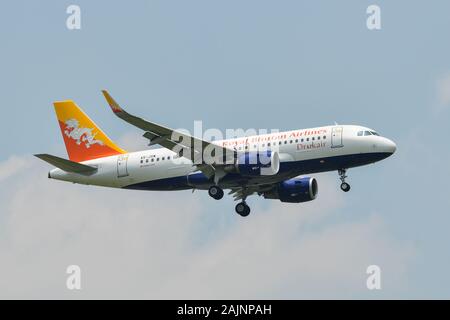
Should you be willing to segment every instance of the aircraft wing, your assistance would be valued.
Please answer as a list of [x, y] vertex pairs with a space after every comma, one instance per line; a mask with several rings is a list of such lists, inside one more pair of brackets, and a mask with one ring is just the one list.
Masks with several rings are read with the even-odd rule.
[[157, 144], [176, 152], [181, 156], [188, 158], [194, 162], [197, 166], [208, 178], [214, 176], [215, 168], [219, 165], [206, 163], [202, 160], [200, 162], [196, 160], [203, 155], [203, 151], [207, 148], [216, 152], [221, 152], [222, 155], [233, 155], [235, 151], [230, 149], [225, 148], [212, 143], [175, 130], [146, 120], [142, 118], [132, 115], [125, 111], [111, 96], [106, 90], [102, 90], [102, 92], [115, 115], [125, 121], [145, 131], [144, 136], [150, 140], [150, 145]]
[[249, 196], [255, 194], [255, 193], [260, 195], [264, 192], [266, 192], [271, 190], [276, 187], [276, 183], [272, 183], [272, 184], [261, 185], [247, 186], [232, 188], [231, 189], [228, 194], [233, 196], [234, 200], [236, 201], [240, 200], [244, 200]]

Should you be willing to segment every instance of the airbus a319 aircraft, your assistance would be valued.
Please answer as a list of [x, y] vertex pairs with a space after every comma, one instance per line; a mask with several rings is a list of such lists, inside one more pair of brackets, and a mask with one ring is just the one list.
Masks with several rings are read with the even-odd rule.
[[[374, 130], [356, 125], [336, 125], [251, 136], [210, 142], [170, 128], [162, 126], [127, 113], [106, 91], [102, 91], [114, 114], [123, 120], [143, 130], [145, 138], [149, 139], [149, 145], [159, 145], [163, 147], [136, 152], [127, 152], [118, 146], [71, 100], [55, 102], [54, 106], [70, 161], [50, 154], [38, 154], [37, 157], [57, 167], [48, 173], [48, 178], [83, 184], [126, 189], [167, 191], [192, 189], [207, 190], [210, 196], [217, 200], [223, 198], [225, 188], [238, 202], [235, 209], [240, 216], [249, 216], [250, 208], [246, 202], [248, 196], [256, 194], [267, 199], [276, 199], [282, 202], [299, 203], [314, 200], [318, 193], [318, 184], [315, 178], [302, 176], [306, 174], [330, 171], [337, 171], [341, 181], [341, 188], [345, 193], [351, 189], [346, 180], [347, 169], [373, 163], [384, 159], [392, 155], [396, 149], [395, 143], [387, 138], [381, 136]], [[211, 157], [201, 157], [207, 149], [214, 150]]]

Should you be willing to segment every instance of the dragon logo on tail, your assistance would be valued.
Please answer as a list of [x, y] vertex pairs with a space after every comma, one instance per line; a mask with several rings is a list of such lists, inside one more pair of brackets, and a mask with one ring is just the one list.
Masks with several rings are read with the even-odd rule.
[[64, 134], [68, 137], [76, 141], [77, 145], [85, 144], [83, 145], [88, 148], [95, 144], [102, 146], [104, 145], [103, 141], [94, 139], [97, 133], [92, 133], [94, 129], [86, 128], [79, 128], [79, 121], [75, 119], [70, 119], [65, 122]]

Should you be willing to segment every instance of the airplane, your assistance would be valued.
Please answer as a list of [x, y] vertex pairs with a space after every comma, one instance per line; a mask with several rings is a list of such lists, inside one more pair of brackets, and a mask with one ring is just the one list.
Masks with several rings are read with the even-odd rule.
[[[350, 191], [350, 184], [346, 182], [348, 169], [378, 162], [392, 155], [396, 150], [396, 145], [392, 140], [381, 136], [375, 131], [369, 128], [357, 125], [335, 125], [212, 141], [206, 141], [183, 132], [166, 127], [133, 115], [124, 110], [105, 89], [101, 91], [113, 113], [119, 118], [144, 131], [143, 136], [149, 140], [149, 146], [158, 145], [162, 147], [136, 152], [128, 152], [118, 146], [71, 100], [54, 102], [54, 107], [68, 154], [70, 160], [47, 154], [34, 155], [56, 167], [48, 173], [48, 178], [80, 184], [138, 190], [168, 191], [177, 190], [208, 190], [208, 194], [214, 199], [219, 200], [223, 198], [225, 189], [238, 202], [234, 210], [242, 217], [249, 216], [250, 208], [246, 201], [248, 196], [257, 195], [287, 203], [300, 203], [315, 200], [318, 194], [318, 184], [316, 179], [304, 175], [322, 172], [337, 171], [341, 182], [340, 187], [344, 192]], [[207, 148], [210, 152], [204, 153]]]

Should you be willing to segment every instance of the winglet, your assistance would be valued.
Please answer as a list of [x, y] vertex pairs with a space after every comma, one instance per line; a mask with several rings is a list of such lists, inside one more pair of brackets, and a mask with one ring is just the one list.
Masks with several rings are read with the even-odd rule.
[[114, 113], [121, 113], [125, 111], [120, 107], [120, 106], [110, 95], [106, 90], [102, 90], [102, 92], [109, 105]]

